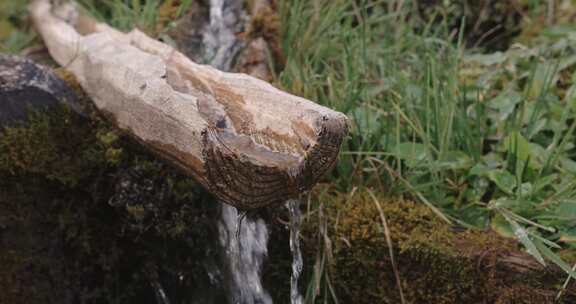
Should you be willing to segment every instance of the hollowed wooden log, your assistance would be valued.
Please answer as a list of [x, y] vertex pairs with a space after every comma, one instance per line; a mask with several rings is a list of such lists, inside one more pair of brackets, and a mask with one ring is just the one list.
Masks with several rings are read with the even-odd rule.
[[267, 83], [247, 75], [221, 72], [211, 67], [194, 63], [178, 51], [135, 30], [129, 33], [123, 33], [80, 14], [70, 4], [54, 9], [48, 0], [34, 0], [30, 6], [30, 12], [37, 28], [54, 59], [74, 74], [97, 108], [120, 128], [165, 159], [192, 175], [215, 196], [226, 203], [245, 209], [281, 203], [310, 189], [335, 163], [343, 139], [348, 129], [346, 116], [302, 98], [281, 91]]

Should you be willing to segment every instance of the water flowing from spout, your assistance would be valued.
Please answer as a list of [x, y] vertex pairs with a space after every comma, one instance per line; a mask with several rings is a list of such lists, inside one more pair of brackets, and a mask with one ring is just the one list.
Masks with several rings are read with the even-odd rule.
[[301, 219], [301, 213], [299, 207], [299, 200], [288, 200], [286, 204], [290, 214], [290, 248], [292, 255], [292, 264], [291, 287], [291, 304], [302, 304], [303, 300], [298, 288], [298, 282], [303, 266], [303, 261], [301, 252], [299, 239]]
[[219, 241], [225, 250], [224, 254], [229, 272], [228, 285], [230, 302], [234, 304], [272, 304], [272, 300], [270, 296], [263, 287], [261, 281], [260, 276], [264, 260], [267, 254], [268, 231], [263, 219], [253, 219], [238, 213], [237, 209], [226, 204], [222, 204], [221, 222], [219, 225]]
[[[239, 213], [237, 209], [222, 203], [221, 212], [221, 219], [218, 226], [219, 240], [223, 250], [225, 269], [223, 273], [229, 300], [231, 304], [272, 304], [272, 299], [263, 287], [261, 281], [260, 276], [264, 260], [267, 254], [268, 232], [264, 220], [247, 217], [245, 213]], [[204, 30], [203, 41], [205, 49], [204, 54], [204, 59], [206, 63], [223, 71], [228, 71], [232, 69], [234, 61], [243, 44], [237, 37], [236, 33], [241, 31], [244, 1], [238, 0], [209, 0], [209, 22]]]
[[168, 298], [164, 289], [158, 280], [159, 279], [154, 279], [151, 283], [153, 287], [155, 294], [156, 298], [156, 302], [159, 304], [170, 304], [170, 302]]

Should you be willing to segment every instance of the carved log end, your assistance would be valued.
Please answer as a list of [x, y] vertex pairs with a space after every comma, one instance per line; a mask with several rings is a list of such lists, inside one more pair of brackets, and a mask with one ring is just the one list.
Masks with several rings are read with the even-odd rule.
[[240, 143], [237, 137], [220, 130], [208, 130], [204, 136], [204, 154], [207, 184], [213, 194], [224, 202], [242, 209], [249, 209], [281, 204], [287, 200], [296, 198], [313, 187], [327, 171], [331, 169], [336, 162], [339, 150], [344, 137], [348, 134], [348, 123], [345, 115], [335, 115], [330, 117], [326, 116], [321, 117], [317, 123], [317, 143], [308, 147], [302, 155], [297, 155], [272, 151], [264, 146], [256, 144], [246, 137], [244, 143]]

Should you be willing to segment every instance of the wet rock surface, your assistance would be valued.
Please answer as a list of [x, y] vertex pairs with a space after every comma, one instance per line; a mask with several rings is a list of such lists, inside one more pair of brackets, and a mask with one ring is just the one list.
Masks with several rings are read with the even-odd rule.
[[[103, 135], [112, 132], [103, 126], [84, 120], [79, 120], [55, 110], [54, 120], [36, 116], [27, 126], [23, 124], [0, 132], [0, 255], [0, 303], [141, 303], [157, 304], [156, 295], [161, 287], [172, 303], [181, 303], [192, 298], [202, 299], [202, 290], [213, 290], [210, 269], [201, 263], [207, 256], [215, 258], [219, 250], [210, 248], [210, 240], [215, 238], [216, 233], [212, 218], [218, 216], [204, 200], [209, 199], [191, 179], [181, 175], [121, 137], [112, 142]], [[23, 161], [32, 151], [40, 151], [29, 164]], [[199, 303], [219, 303], [209, 299], [215, 295], [206, 295], [207, 301]], [[70, 164], [77, 169], [71, 171], [65, 167]], [[119, 157], [110, 151], [121, 151]], [[55, 149], [42, 150], [47, 145]], [[26, 148], [7, 149], [7, 146]]]
[[65, 104], [77, 112], [81, 112], [81, 107], [77, 102], [77, 98], [71, 88], [50, 69], [44, 66], [37, 64], [29, 59], [12, 55], [0, 54], [0, 126], [14, 125], [18, 121], [26, 120], [30, 109], [39, 110], [44, 110], [55, 107], [61, 104]]
[[93, 112], [80, 115], [69, 109], [79, 109], [84, 97], [72, 79], [61, 79], [52, 70], [20, 57], [2, 55], [0, 63], [0, 152], [0, 304], [72, 303], [156, 303], [160, 289], [172, 303], [183, 303], [193, 297], [202, 303], [219, 303], [214, 294], [204, 294], [203, 290], [216, 290], [211, 267], [200, 262], [210, 258], [217, 259], [218, 250], [216, 244], [211, 248], [207, 239], [216, 238], [216, 227], [211, 219], [217, 216], [210, 204], [201, 202], [209, 198], [194, 181], [161, 162], [116, 131]]

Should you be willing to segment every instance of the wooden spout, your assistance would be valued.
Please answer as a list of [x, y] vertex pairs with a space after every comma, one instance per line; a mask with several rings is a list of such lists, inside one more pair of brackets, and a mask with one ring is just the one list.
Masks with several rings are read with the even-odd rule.
[[226, 203], [244, 209], [282, 203], [310, 189], [335, 163], [343, 139], [347, 134], [347, 116], [302, 98], [281, 91], [265, 82], [244, 74], [226, 73], [207, 66], [194, 63], [178, 51], [135, 30], [129, 33], [123, 33], [80, 14], [73, 8], [55, 10], [48, 0], [34, 0], [30, 6], [31, 15], [53, 58], [74, 74], [97, 108], [119, 127], [163, 158], [192, 175], [215, 196]]

